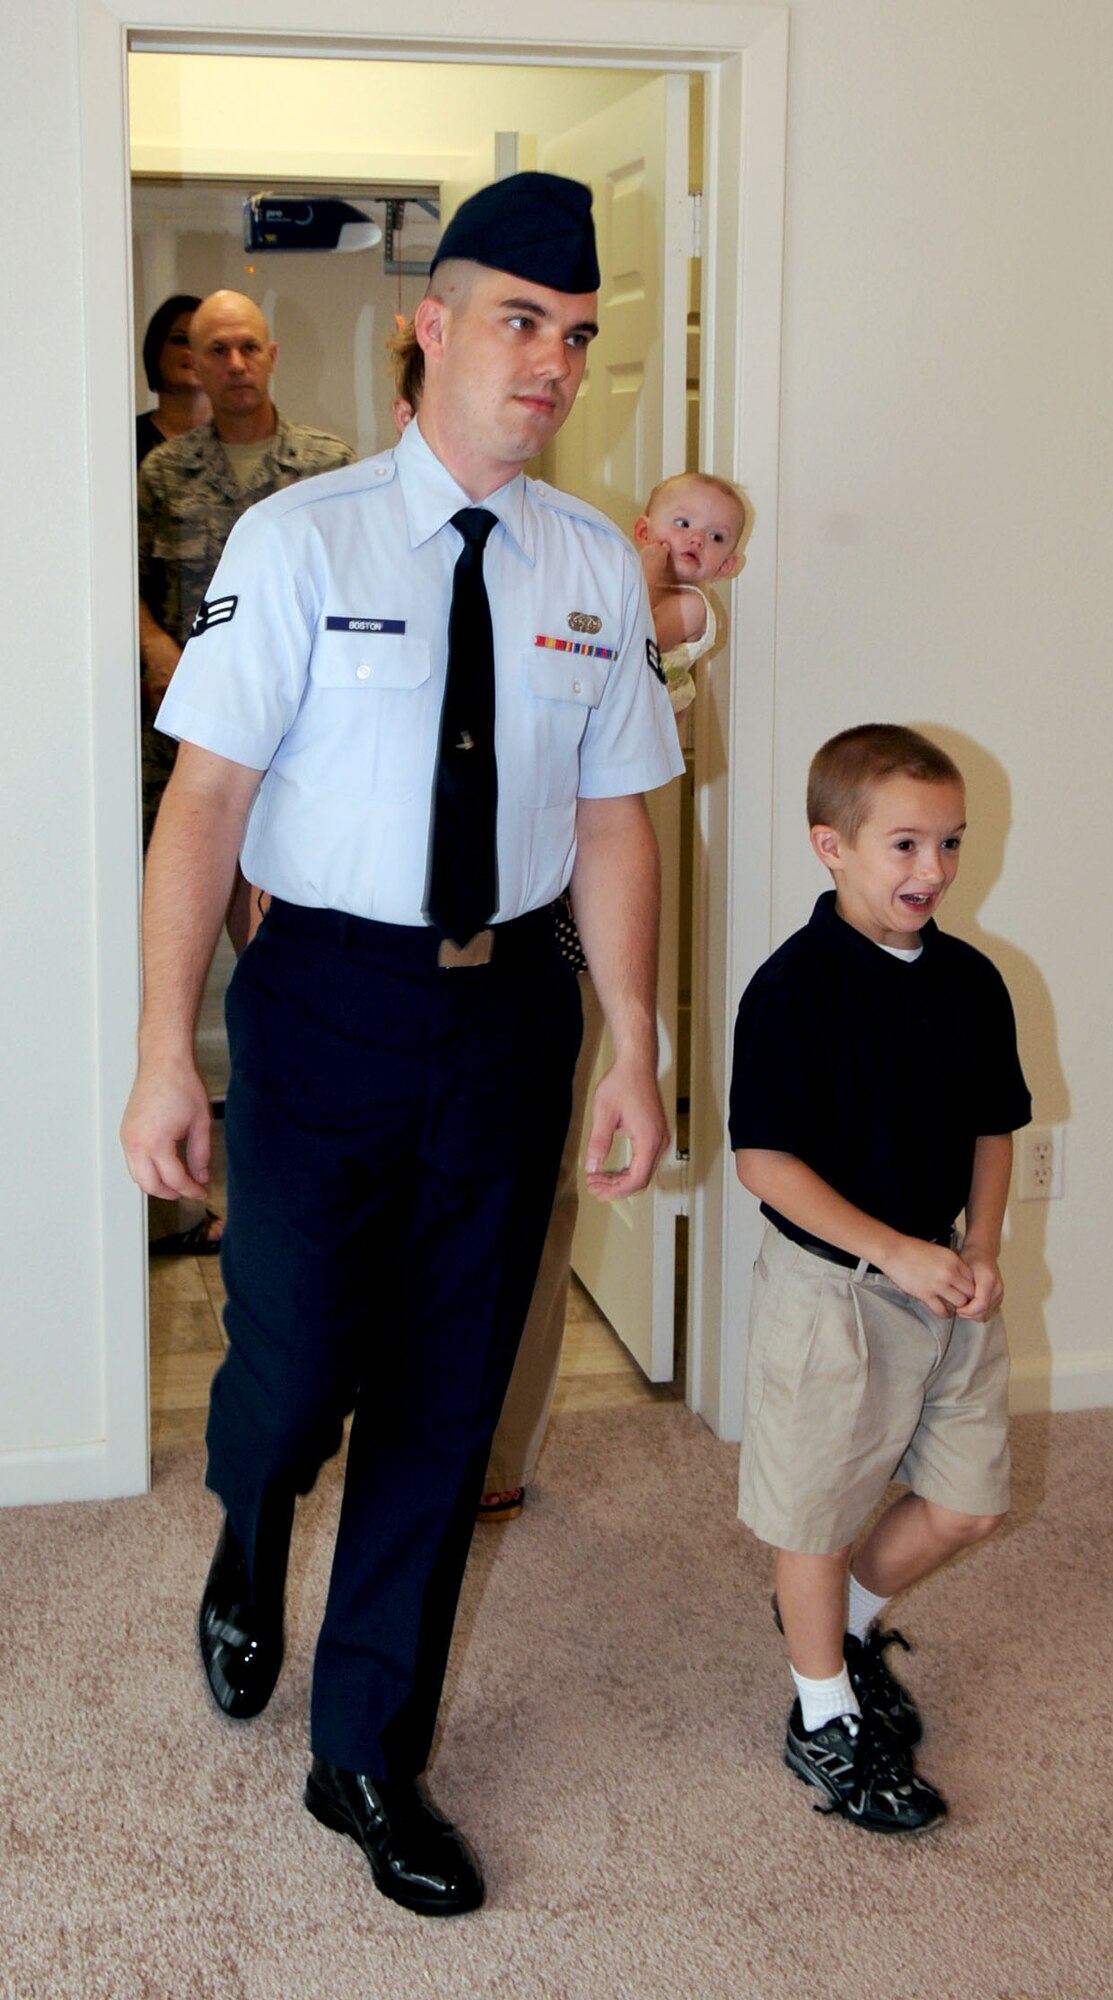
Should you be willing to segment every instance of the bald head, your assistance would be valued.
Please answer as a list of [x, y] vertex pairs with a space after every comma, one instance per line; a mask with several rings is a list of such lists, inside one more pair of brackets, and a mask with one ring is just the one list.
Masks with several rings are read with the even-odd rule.
[[268, 389], [278, 353], [264, 316], [252, 299], [231, 290], [220, 290], [203, 299], [193, 316], [189, 334], [197, 370], [212, 406], [214, 423], [219, 434], [230, 441], [247, 442], [268, 435], [275, 428], [275, 413]]
[[195, 346], [204, 339], [211, 326], [225, 322], [232, 321], [245, 328], [250, 328], [265, 345], [270, 339], [270, 330], [264, 315], [254, 301], [240, 293], [225, 289], [216, 291], [206, 296], [195, 309], [191, 332]]

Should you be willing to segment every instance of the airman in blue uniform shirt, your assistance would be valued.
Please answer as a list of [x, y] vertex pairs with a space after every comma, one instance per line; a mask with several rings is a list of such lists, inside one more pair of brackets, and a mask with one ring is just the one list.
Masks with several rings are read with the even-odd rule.
[[[159, 713], [159, 728], [265, 773], [247, 827], [242, 865], [249, 879], [281, 898], [399, 924], [423, 924], [428, 823], [445, 676], [448, 612], [458, 537], [447, 523], [468, 498], [412, 423], [394, 449], [260, 503], [235, 529], [208, 592], [200, 623]], [[557, 897], [572, 871], [577, 798], [642, 792], [674, 774], [677, 761], [668, 701], [648, 663], [650, 637], [638, 562], [627, 540], [595, 508], [518, 474], [483, 502], [499, 517], [484, 563], [495, 638], [500, 903], [495, 921], [506, 921]]]
[[[150, 1195], [203, 1195], [209, 1162], [209, 1103], [192, 1054], [196, 1010], [242, 844], [245, 872], [274, 898], [229, 987], [228, 1218], [222, 1249], [228, 1352], [212, 1386], [207, 1479], [226, 1512], [200, 1610], [200, 1647], [211, 1690], [224, 1713], [246, 1720], [265, 1707], [282, 1665], [284, 1576], [295, 1507], [353, 1416], [330, 1589], [314, 1664], [307, 1805], [319, 1821], [359, 1842], [381, 1892], [423, 1914], [454, 1914], [483, 1899], [482, 1871], [465, 1840], [430, 1807], [423, 1785], [459, 1590], [490, 1444], [537, 1271], [567, 1120], [580, 1023], [577, 980], [557, 950], [550, 901], [570, 881], [582, 940], [611, 1031], [615, 1061], [596, 1089], [586, 1156], [589, 1187], [606, 1199], [647, 1185], [667, 1134], [656, 1082], [657, 851], [642, 794], [682, 769], [637, 558], [602, 516], [522, 475], [571, 410], [594, 331], [598, 277], [588, 189], [551, 175], [522, 174], [479, 191], [449, 223], [414, 322], [426, 361], [422, 408], [395, 451], [261, 502], [233, 532], [158, 720], [182, 741], [149, 852], [144, 904], [144, 994], [139, 1070], [122, 1128], [131, 1173]], [[481, 557], [493, 632], [497, 769], [497, 909], [465, 948], [425, 916], [452, 575], [465, 540], [452, 515], [481, 504], [496, 517]], [[605, 1167], [616, 1133], [629, 1143], [629, 1165]]]

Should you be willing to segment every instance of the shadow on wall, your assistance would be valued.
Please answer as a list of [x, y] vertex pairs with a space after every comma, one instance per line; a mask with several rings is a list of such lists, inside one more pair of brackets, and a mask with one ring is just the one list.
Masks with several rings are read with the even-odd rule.
[[[927, 721], [914, 724], [952, 756], [966, 780], [969, 828], [958, 875], [946, 899], [945, 924], [991, 958], [1006, 981], [1015, 1009], [1022, 1065], [1033, 1097], [1033, 1121], [1042, 1125], [1065, 1123], [1071, 1117], [1069, 1092], [1059, 1055], [1057, 1023], [1049, 989], [1037, 965], [1012, 942], [986, 930], [977, 916], [1006, 866], [1007, 837], [1012, 823], [1011, 785], [1002, 764], [978, 742], [946, 726]], [[1015, 1169], [1002, 1262], [1006, 1285], [1005, 1308], [1012, 1360], [1012, 1403], [1015, 1411], [1049, 1409], [1051, 1400], [1051, 1349], [1046, 1329], [1045, 1306], [1053, 1285], [1046, 1258], [1047, 1204], [1017, 1199]]]

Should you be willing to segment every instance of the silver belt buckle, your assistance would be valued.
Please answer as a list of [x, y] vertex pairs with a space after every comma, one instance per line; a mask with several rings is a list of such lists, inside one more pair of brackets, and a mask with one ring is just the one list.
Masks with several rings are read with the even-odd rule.
[[438, 967], [448, 969], [485, 965], [491, 961], [493, 954], [494, 937], [492, 928], [488, 927], [474, 934], [463, 947], [446, 937], [440, 942], [437, 958]]

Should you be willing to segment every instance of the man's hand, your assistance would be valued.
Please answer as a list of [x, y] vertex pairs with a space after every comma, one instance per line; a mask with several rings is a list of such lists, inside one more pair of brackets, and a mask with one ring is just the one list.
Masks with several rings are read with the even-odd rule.
[[[651, 1179], [667, 1138], [667, 1125], [656, 1081], [658, 1043], [656, 1005], [659, 874], [656, 839], [641, 795], [579, 800], [577, 811], [577, 855], [572, 880], [572, 904], [590, 969], [610, 1031], [616, 1059], [596, 1088], [584, 1167], [590, 1191], [601, 1199], [612, 1199], [644, 1189]], [[618, 1132], [630, 1141], [631, 1157], [625, 1168], [605, 1170], [604, 1161]]]
[[878, 1267], [900, 1288], [924, 1304], [937, 1317], [948, 1318], [957, 1313], [970, 1316], [969, 1309], [976, 1295], [975, 1272], [959, 1253], [946, 1247], [913, 1237], [900, 1237], [897, 1248], [882, 1261], [878, 1259]]
[[204, 983], [231, 893], [243, 826], [262, 774], [186, 742], [181, 745], [165, 792], [148, 853], [143, 902], [144, 1003], [139, 1038], [140, 1060], [136, 1079], [120, 1130], [131, 1176], [149, 1196], [204, 1198], [210, 1169], [210, 1124], [208, 1096], [193, 1059], [194, 1031]]
[[[668, 1127], [655, 1077], [645, 1066], [616, 1062], [600, 1080], [594, 1096], [591, 1127], [585, 1155], [585, 1173], [589, 1189], [598, 1199], [609, 1200], [641, 1191], [651, 1181], [668, 1139]], [[623, 1168], [604, 1169], [604, 1164], [615, 1136], [621, 1132], [630, 1141], [630, 1162]]]
[[152, 1063], [141, 1067], [122, 1120], [121, 1135], [130, 1175], [147, 1195], [169, 1199], [180, 1197], [206, 1198], [211, 1162], [211, 1125], [208, 1093], [193, 1064], [156, 1066]]

